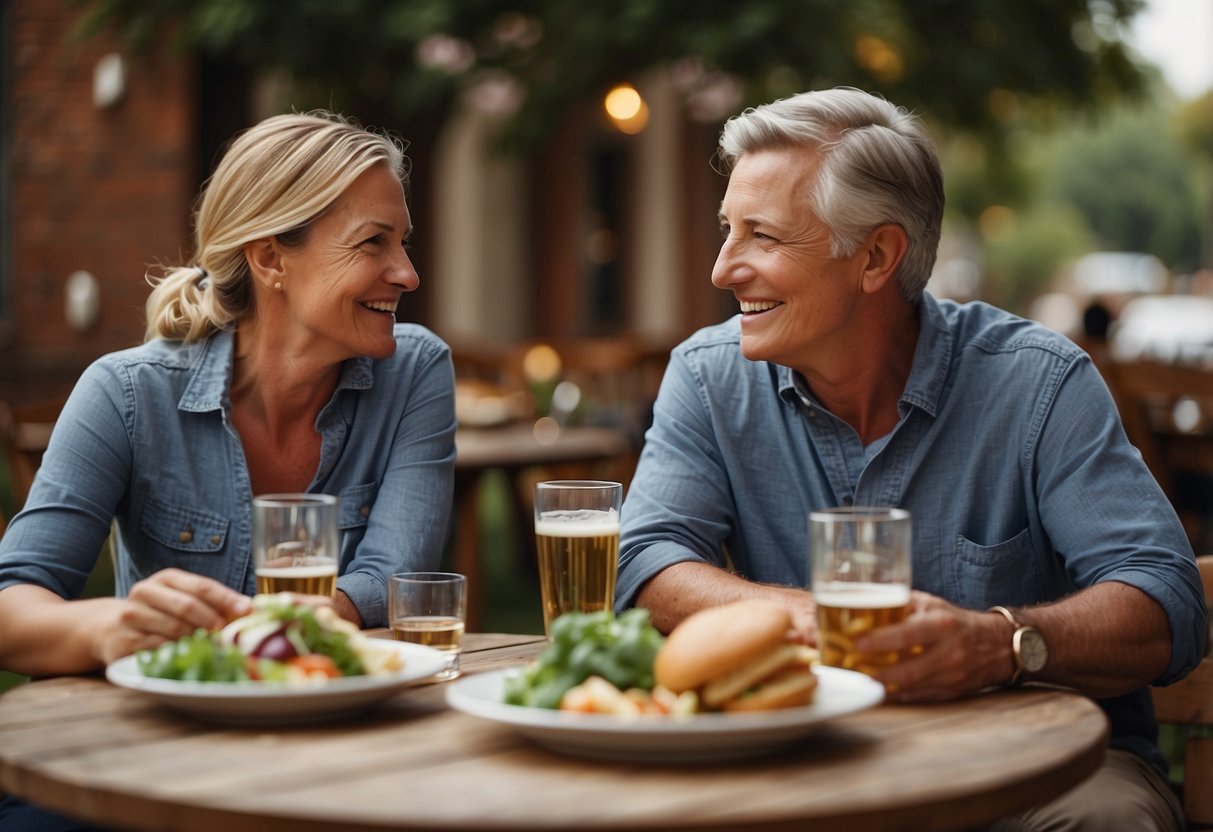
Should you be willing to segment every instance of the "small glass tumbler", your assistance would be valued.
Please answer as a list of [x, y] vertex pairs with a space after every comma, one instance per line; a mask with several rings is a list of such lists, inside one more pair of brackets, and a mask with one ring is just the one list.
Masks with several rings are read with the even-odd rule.
[[410, 572], [391, 575], [389, 583], [389, 618], [392, 631], [397, 640], [428, 646], [448, 655], [450, 660], [446, 669], [435, 675], [436, 680], [444, 681], [456, 678], [460, 675], [459, 658], [465, 628], [467, 599], [466, 576], [456, 573], [434, 572]]

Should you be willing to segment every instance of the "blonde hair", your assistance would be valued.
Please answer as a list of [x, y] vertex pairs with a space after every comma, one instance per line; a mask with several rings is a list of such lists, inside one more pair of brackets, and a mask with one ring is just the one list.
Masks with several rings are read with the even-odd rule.
[[384, 164], [404, 183], [408, 174], [403, 142], [390, 134], [364, 128], [344, 116], [321, 110], [270, 117], [235, 137], [203, 189], [194, 218], [195, 262], [189, 266], [161, 267], [160, 275], [146, 275], [153, 288], [145, 306], [147, 322], [145, 341], [160, 338], [190, 342], [202, 339], [236, 321], [253, 307], [252, 277], [242, 248], [247, 242], [275, 236], [290, 245], [302, 245], [312, 225], [365, 170]]
[[912, 114], [874, 95], [850, 87], [808, 92], [747, 110], [724, 124], [718, 154], [728, 172], [744, 152], [803, 147], [819, 154], [821, 160], [809, 207], [831, 231], [831, 252], [834, 257], [851, 256], [869, 231], [887, 222], [902, 226], [910, 243], [896, 275], [903, 296], [912, 303], [917, 302], [931, 274], [939, 247], [944, 205], [943, 177], [934, 144]]

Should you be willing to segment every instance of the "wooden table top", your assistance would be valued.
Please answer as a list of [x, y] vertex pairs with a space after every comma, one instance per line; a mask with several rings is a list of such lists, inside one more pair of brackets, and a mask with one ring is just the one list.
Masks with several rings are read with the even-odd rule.
[[[971, 828], [1055, 797], [1093, 772], [1103, 759], [1107, 736], [1106, 720], [1096, 704], [1071, 692], [1039, 688], [996, 692], [944, 705], [880, 707], [829, 722], [789, 751], [745, 761], [696, 765], [623, 765], [562, 756], [532, 744], [508, 728], [447, 709], [444, 684], [415, 687], [363, 715], [326, 725], [245, 729], [214, 726], [175, 714], [97, 677], [64, 677], [27, 684], [0, 696], [0, 790], [89, 821], [132, 829], [322, 832], [341, 830], [847, 830], [959, 830]], [[521, 664], [540, 651], [543, 637], [469, 634], [461, 664], [466, 674]]]

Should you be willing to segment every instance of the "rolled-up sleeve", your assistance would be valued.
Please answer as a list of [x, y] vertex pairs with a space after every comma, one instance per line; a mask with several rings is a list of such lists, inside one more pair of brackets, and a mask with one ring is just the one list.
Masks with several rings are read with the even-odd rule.
[[1167, 614], [1171, 632], [1171, 655], [1167, 669], [1153, 683], [1164, 686], [1183, 677], [1200, 662], [1204, 652], [1207, 614], [1201, 580], [1187, 536], [1171, 504], [1126, 436], [1108, 388], [1093, 365], [1085, 358], [1071, 367], [1042, 423], [1035, 451], [1036, 482], [1042, 521], [1073, 582], [1081, 587], [1112, 580], [1136, 587], [1157, 602]]
[[125, 495], [132, 457], [123, 393], [126, 389], [112, 362], [98, 361], [85, 371], [60, 413], [24, 509], [15, 516], [0, 541], [0, 589], [19, 583], [36, 584], [70, 600], [80, 594], [103, 549], [115, 509]]
[[[429, 571], [439, 569], [449, 530], [453, 493], [455, 446], [454, 375], [448, 347], [431, 336], [407, 347], [421, 351], [403, 410], [399, 415], [389, 451], [389, 459], [363, 536], [348, 567], [339, 575], [338, 586], [358, 609], [366, 628], [387, 625], [387, 587], [390, 574], [406, 571]], [[376, 385], [403, 384], [404, 378], [376, 378]]]
[[635, 597], [644, 583], [669, 566], [686, 561], [707, 562], [721, 567], [724, 563], [722, 545], [732, 528], [733, 508], [729, 478], [716, 447], [708, 407], [685, 346], [673, 352], [654, 407], [653, 423], [646, 435], [644, 448], [623, 508], [621, 524], [620, 566], [615, 605], [619, 611], [635, 604]]

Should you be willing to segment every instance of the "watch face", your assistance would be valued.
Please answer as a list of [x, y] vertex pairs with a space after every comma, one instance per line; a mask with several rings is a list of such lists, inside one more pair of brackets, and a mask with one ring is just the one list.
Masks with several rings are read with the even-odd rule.
[[1043, 638], [1037, 630], [1030, 628], [1024, 628], [1021, 633], [1019, 643], [1019, 649], [1023, 670], [1029, 674], [1038, 672], [1043, 669], [1047, 661], [1047, 647]]

